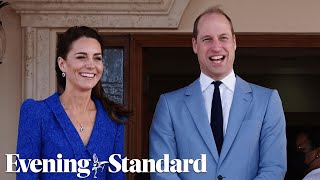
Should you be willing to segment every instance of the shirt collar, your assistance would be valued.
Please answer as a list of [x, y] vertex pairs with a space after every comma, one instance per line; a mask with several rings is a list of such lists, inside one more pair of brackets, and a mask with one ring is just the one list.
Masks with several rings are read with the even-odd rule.
[[[224, 85], [230, 90], [233, 92], [234, 92], [236, 81], [236, 77], [233, 69], [228, 75], [221, 80]], [[200, 82], [201, 90], [202, 92], [206, 90], [210, 85], [215, 80], [206, 75], [202, 72], [201, 71], [200, 78]]]
[[310, 175], [310, 176], [315, 174], [320, 173], [320, 168], [316, 168], [318, 169], [315, 169], [308, 173], [307, 176]]

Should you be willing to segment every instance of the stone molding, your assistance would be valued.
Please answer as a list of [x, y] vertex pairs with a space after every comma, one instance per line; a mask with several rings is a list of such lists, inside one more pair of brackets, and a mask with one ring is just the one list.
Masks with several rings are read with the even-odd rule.
[[67, 0], [56, 1], [50, 0], [22, 0], [16, 1], [12, 4], [17, 13], [21, 14], [21, 26], [25, 27], [29, 26], [34, 27], [68, 27], [81, 24], [93, 27], [102, 28], [163, 28], [167, 29], [172, 28], [178, 28], [183, 13], [190, 0]]
[[49, 96], [51, 92], [50, 86], [55, 83], [50, 76], [54, 70], [54, 68], [49, 57], [50, 43], [49, 45], [50, 39], [50, 33], [48, 28], [44, 28], [40, 29], [29, 27], [25, 27], [27, 28], [23, 28], [23, 60], [24, 58], [23, 65], [23, 97], [28, 98], [43, 99]]
[[43, 99], [51, 94], [55, 90], [54, 65], [55, 55], [49, 53], [55, 48], [56, 40], [56, 33], [54, 39], [50, 34], [54, 29], [61, 28], [65, 29], [72, 26], [80, 25], [84, 25], [101, 29], [120, 29], [124, 28], [133, 29], [177, 29], [181, 20], [183, 14], [190, 0], [58, 0], [16, 0], [10, 3], [17, 13], [21, 15], [21, 22], [23, 42], [23, 69], [23, 80], [22, 84], [23, 90], [22, 98], [28, 98]]

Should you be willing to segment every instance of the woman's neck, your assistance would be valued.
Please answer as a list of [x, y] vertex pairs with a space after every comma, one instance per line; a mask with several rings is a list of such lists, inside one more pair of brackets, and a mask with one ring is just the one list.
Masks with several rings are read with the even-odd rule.
[[75, 92], [67, 91], [67, 90], [60, 95], [60, 100], [62, 104], [64, 107], [65, 108], [74, 112], [85, 112], [93, 108], [93, 102], [91, 99], [91, 91], [89, 92]]

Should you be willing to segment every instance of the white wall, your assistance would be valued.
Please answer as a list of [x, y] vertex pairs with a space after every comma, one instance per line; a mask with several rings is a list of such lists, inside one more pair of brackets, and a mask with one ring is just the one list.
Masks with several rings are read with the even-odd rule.
[[192, 22], [196, 17], [200, 13], [212, 5], [221, 5], [221, 8], [225, 10], [232, 20], [236, 32], [278, 32], [311, 33], [320, 33], [320, 24], [318, 20], [320, 13], [319, 9], [320, 5], [320, 1], [316, 0], [300, 1], [302, 0], [270, 0], [266, 1], [256, 0], [243, 0], [239, 1], [233, 0], [191, 0], [184, 15], [179, 30], [189, 32], [192, 30]]
[[0, 19], [2, 22], [6, 35], [7, 43], [6, 50], [4, 58], [4, 62], [0, 66], [0, 128], [1, 126], [0, 135], [0, 179], [7, 180], [14, 179], [14, 174], [4, 173], [6, 167], [4, 154], [9, 153], [15, 153], [16, 142], [17, 132], [17, 122], [19, 110], [19, 107], [21, 103], [21, 74], [22, 74], [21, 70], [22, 62], [21, 53], [22, 51], [21, 38], [20, 17], [8, 6], [7, 6], [0, 10]]

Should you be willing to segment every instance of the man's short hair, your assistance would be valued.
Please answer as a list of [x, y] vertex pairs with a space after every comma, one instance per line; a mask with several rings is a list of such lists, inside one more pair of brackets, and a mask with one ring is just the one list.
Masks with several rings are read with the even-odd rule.
[[200, 20], [204, 15], [211, 14], [215, 13], [220, 14], [226, 17], [229, 22], [231, 29], [232, 34], [234, 34], [234, 30], [232, 22], [229, 16], [218, 6], [213, 6], [215, 7], [212, 7], [208, 9], [202, 13], [198, 16], [194, 23], [193, 32], [193, 38], [195, 38], [196, 40], [198, 33], [198, 24]]
[[313, 148], [317, 148], [320, 147], [320, 134], [319, 127], [308, 127], [307, 129], [307, 127], [300, 130], [298, 134], [305, 134], [310, 142], [310, 144]]

